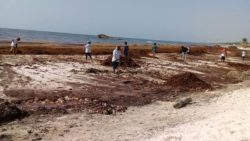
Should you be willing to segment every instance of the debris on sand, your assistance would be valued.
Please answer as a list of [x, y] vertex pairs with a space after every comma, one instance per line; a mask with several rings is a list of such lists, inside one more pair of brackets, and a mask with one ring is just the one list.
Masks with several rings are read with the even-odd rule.
[[[130, 67], [135, 68], [140, 66], [130, 57], [126, 58], [127, 57], [121, 57], [120, 64], [121, 67]], [[112, 66], [112, 56], [109, 56], [108, 58], [101, 62], [102, 65], [107, 66]]]
[[241, 82], [245, 80], [248, 80], [250, 77], [250, 71], [249, 70], [247, 71], [240, 71], [234, 70], [232, 71], [231, 71], [226, 74], [226, 78], [231, 80], [232, 82], [237, 83]]
[[25, 116], [26, 114], [27, 116], [26, 112], [24, 112], [21, 110], [14, 104], [2, 99], [0, 99], [0, 123], [2, 123], [10, 121], [17, 119], [19, 119]]
[[101, 73], [102, 71], [94, 68], [90, 68], [86, 70], [86, 73], [96, 73], [94, 74], [98, 73]]
[[[85, 73], [91, 73], [95, 74], [100, 73], [108, 73], [108, 70], [101, 70], [94, 68], [90, 68], [86, 69]], [[69, 72], [71, 72], [75, 74], [80, 73], [78, 72], [82, 72], [82, 70], [77, 70], [73, 69]]]
[[178, 102], [173, 105], [174, 108], [179, 109], [185, 107], [189, 104], [191, 104], [192, 100], [192, 98], [186, 98], [186, 99], [178, 101]]
[[250, 70], [250, 65], [238, 63], [230, 62], [228, 62], [228, 65], [235, 68], [236, 70], [241, 71], [246, 71]]
[[210, 89], [212, 88], [210, 84], [207, 83], [199, 78], [194, 74], [189, 72], [186, 72], [184, 73], [172, 76], [167, 82], [166, 84], [169, 86], [170, 86], [178, 90], [185, 91], [193, 90], [193, 89], [197, 90], [206, 89]]
[[42, 99], [34, 98], [36, 99], [30, 99], [26, 101], [21, 102], [21, 107], [26, 110], [29, 114], [46, 114], [63, 113], [67, 113], [68, 110], [73, 111], [79, 111], [86, 110], [90, 113], [95, 114], [104, 114], [108, 115], [115, 114], [118, 112], [125, 112], [127, 109], [127, 107], [123, 106], [116, 105], [109, 101], [104, 101], [92, 98], [87, 98], [81, 97], [83, 98], [77, 97], [72, 97], [66, 96], [56, 99], [52, 98]]
[[114, 105], [109, 103], [110, 102], [100, 102], [96, 104], [95, 108], [92, 109], [93, 114], [94, 113], [98, 113], [101, 114], [110, 115], [114, 114], [118, 112], [125, 112], [127, 109], [127, 107], [119, 106]]

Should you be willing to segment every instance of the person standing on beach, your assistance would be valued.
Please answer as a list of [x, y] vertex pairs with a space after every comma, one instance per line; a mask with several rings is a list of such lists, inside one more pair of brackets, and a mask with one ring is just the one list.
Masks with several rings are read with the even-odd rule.
[[190, 47], [188, 45], [187, 50], [187, 55], [191, 54], [190, 53]]
[[188, 52], [188, 48], [184, 46], [181, 46], [181, 57], [185, 60], [186, 60], [186, 56]]
[[88, 43], [84, 46], [86, 59], [87, 61], [88, 55], [92, 61], [92, 56], [91, 51], [92, 53], [91, 47], [92, 49], [91, 43], [89, 40]]
[[154, 58], [158, 49], [157, 43], [154, 43], [152, 47], [152, 51]]
[[243, 50], [242, 53], [242, 60], [245, 61], [246, 53], [247, 52]]
[[222, 54], [223, 52], [226, 57], [227, 55], [227, 50], [225, 46], [222, 50]]
[[124, 45], [124, 56], [127, 58], [129, 54], [129, 47], [127, 42], [125, 40]]
[[222, 62], [226, 62], [225, 61], [227, 54], [226, 48], [223, 48], [221, 52], [220, 58]]
[[220, 58], [221, 58], [221, 62], [225, 62], [225, 54], [223, 53], [221, 53]]
[[13, 39], [10, 46], [11, 48], [9, 52], [12, 53], [14, 51], [15, 45], [14, 41]]
[[118, 66], [120, 62], [121, 54], [121, 50], [120, 52], [121, 49], [119, 45], [118, 47], [115, 47], [117, 48], [113, 50], [112, 63], [113, 69], [114, 74], [116, 70], [116, 69]]
[[16, 55], [18, 51], [17, 52], [18, 42], [22, 39], [20, 37], [16, 38], [18, 39], [12, 40], [11, 45], [10, 53], [14, 53]]

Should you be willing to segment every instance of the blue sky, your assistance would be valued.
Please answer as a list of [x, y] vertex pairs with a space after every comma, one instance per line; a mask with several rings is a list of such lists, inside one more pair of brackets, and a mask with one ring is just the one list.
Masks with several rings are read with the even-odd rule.
[[115, 36], [164, 40], [175, 41], [208, 42], [215, 42], [238, 41], [245, 37], [250, 39], [250, 0], [0, 0], [0, 27], [39, 30], [86, 34], [94, 35], [103, 33]]

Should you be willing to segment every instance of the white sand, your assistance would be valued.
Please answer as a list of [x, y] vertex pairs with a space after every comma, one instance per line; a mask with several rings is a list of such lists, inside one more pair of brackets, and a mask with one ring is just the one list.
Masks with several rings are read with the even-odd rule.
[[230, 92], [223, 96], [217, 99], [213, 99], [208, 105], [204, 105], [199, 107], [198, 114], [204, 115], [204, 118], [194, 121], [172, 127], [168, 127], [161, 133], [155, 136], [147, 141], [249, 141], [250, 139], [250, 88], [243, 89], [237, 90]]

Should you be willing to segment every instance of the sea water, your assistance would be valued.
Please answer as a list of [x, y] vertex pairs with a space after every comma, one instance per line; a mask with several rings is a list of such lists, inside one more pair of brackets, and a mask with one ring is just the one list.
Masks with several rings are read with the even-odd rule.
[[159, 44], [176, 44], [183, 43], [184, 45], [184, 42], [164, 41], [160, 40], [140, 39], [128, 38], [118, 37], [114, 38], [102, 39], [98, 38], [97, 35], [92, 35], [76, 34], [66, 33], [50, 32], [40, 31], [26, 30], [16, 29], [0, 28], [0, 41], [10, 41], [15, 38], [20, 37], [22, 41], [33, 42], [46, 42], [65, 43], [69, 43], [74, 44], [85, 43], [88, 41], [90, 41], [94, 43], [104, 43], [117, 44], [121, 44], [126, 41], [130, 44], [142, 44], [153, 43], [155, 42]]

